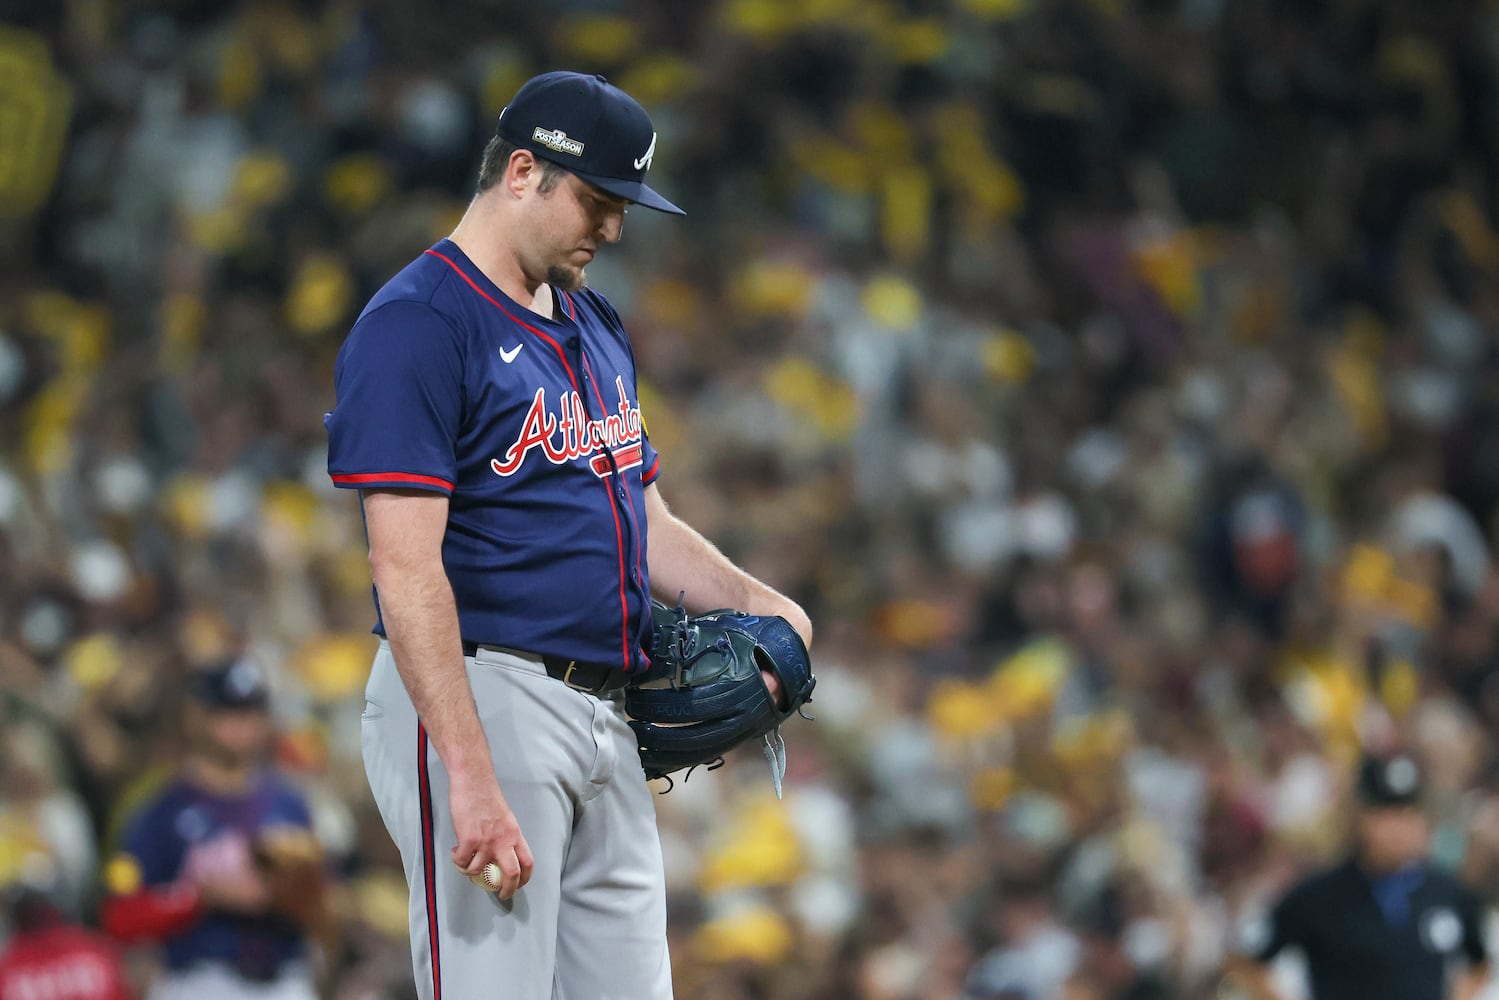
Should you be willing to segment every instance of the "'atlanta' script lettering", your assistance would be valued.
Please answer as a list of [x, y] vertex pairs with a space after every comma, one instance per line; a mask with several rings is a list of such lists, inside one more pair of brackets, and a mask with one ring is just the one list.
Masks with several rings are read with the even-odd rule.
[[[622, 470], [642, 463], [642, 448], [629, 446], [641, 439], [642, 426], [639, 408], [630, 404], [621, 375], [614, 380], [619, 400], [617, 410], [597, 419], [589, 418], [579, 394], [573, 390], [562, 394], [557, 412], [550, 412], [546, 405], [546, 388], [538, 388], [523, 420], [520, 435], [501, 457], [490, 461], [493, 473], [507, 478], [519, 471], [530, 453], [538, 449], [552, 464], [559, 465], [606, 450], [615, 457], [615, 466]], [[589, 464], [600, 477], [609, 474], [611, 464], [601, 455]]]

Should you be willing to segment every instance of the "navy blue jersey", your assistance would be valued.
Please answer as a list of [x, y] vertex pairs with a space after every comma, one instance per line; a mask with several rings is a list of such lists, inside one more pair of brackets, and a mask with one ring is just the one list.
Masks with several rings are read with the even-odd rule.
[[[453, 588], [463, 640], [632, 670], [643, 669], [649, 616], [644, 489], [660, 472], [641, 417], [632, 349], [619, 317], [604, 298], [591, 290], [559, 294], [556, 319], [543, 319], [506, 297], [451, 241], [443, 240], [391, 279], [366, 306], [338, 355], [335, 371], [336, 406], [324, 419], [329, 433], [329, 473], [344, 488], [408, 487], [442, 492], [451, 498], [441, 558]], [[376, 592], [377, 634], [385, 635]]]
[[[258, 834], [269, 829], [290, 827], [310, 828], [309, 812], [301, 796], [283, 777], [266, 770], [246, 794], [223, 797], [180, 778], [170, 782], [137, 813], [124, 832], [121, 849], [136, 868], [141, 885], [150, 889], [199, 880], [200, 876], [228, 875], [253, 869], [252, 844]], [[226, 962], [249, 975], [267, 976], [304, 953], [303, 935], [292, 921], [274, 914], [249, 916], [211, 911], [191, 927], [164, 942], [167, 966], [178, 970], [201, 960]]]

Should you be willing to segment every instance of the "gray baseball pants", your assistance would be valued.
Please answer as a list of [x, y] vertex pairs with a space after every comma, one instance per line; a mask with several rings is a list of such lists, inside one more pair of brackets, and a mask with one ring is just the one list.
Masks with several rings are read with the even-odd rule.
[[536, 859], [531, 881], [507, 903], [469, 880], [449, 859], [456, 840], [449, 813], [447, 772], [418, 720], [387, 643], [382, 641], [373, 663], [362, 726], [363, 757], [372, 792], [387, 829], [400, 850], [410, 893], [410, 936], [418, 996], [428, 1000], [672, 1000], [672, 984], [666, 937], [664, 873], [651, 793], [643, 777], [634, 735], [614, 705], [552, 679], [538, 660], [483, 648], [465, 664], [501, 788]]

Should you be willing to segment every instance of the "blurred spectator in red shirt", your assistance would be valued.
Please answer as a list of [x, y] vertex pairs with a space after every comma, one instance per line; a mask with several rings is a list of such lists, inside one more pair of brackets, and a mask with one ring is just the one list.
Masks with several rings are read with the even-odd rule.
[[0, 1000], [129, 1000], [133, 996], [127, 984], [121, 957], [114, 945], [102, 935], [71, 923], [52, 899], [45, 884], [35, 880], [21, 880], [4, 889], [3, 902], [13, 933], [0, 959]]

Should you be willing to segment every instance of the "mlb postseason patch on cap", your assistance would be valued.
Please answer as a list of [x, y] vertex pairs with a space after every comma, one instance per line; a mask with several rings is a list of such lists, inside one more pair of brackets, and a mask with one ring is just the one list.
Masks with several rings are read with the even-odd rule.
[[565, 169], [610, 194], [662, 212], [685, 215], [683, 211], [644, 183], [645, 173], [652, 167], [658, 138], [649, 116], [639, 103], [601, 76], [562, 71], [540, 74], [523, 85], [500, 115], [495, 133], [503, 139]]
[[583, 143], [569, 137], [565, 132], [548, 130], [538, 126], [532, 131], [532, 138], [548, 148], [561, 153], [566, 153], [577, 157], [581, 157], [585, 148]]

